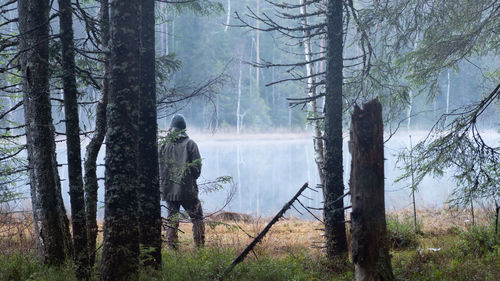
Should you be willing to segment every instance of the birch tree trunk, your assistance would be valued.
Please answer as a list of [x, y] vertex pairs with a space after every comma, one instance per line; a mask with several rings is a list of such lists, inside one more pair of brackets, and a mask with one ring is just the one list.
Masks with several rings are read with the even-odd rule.
[[168, 55], [169, 52], [168, 47], [168, 11], [166, 10], [167, 6], [165, 2], [159, 2], [159, 8], [161, 12], [164, 12], [165, 21], [160, 24], [160, 50], [159, 54], [162, 56], [164, 55]]
[[[322, 38], [320, 41], [320, 52], [321, 56], [325, 57], [326, 56], [325, 51], [326, 53], [325, 46], [325, 40]], [[320, 60], [319, 65], [319, 72], [324, 72], [325, 70], [324, 61], [326, 60]], [[323, 97], [321, 98], [320, 99], [321, 103], [319, 106], [323, 112], [324, 114], [325, 102], [325, 98]]]
[[137, 280], [139, 264], [139, 239], [137, 189], [138, 119], [139, 115], [138, 104], [138, 97], [140, 93], [140, 73], [139, 50], [140, 2], [133, 0], [111, 0], [110, 5], [110, 82], [109, 102], [107, 109], [106, 154], [105, 199], [104, 238], [100, 280], [104, 281], [125, 280]]
[[228, 0], [227, 3], [227, 8], [226, 25], [224, 31], [227, 32], [230, 22], [231, 6], [231, 0]]
[[64, 101], [68, 168], [69, 184], [69, 190], [71, 205], [72, 223], [73, 243], [76, 277], [80, 280], [88, 279], [90, 275], [86, 216], [81, 161], [81, 152], [79, 130], [79, 122], [75, 65], [75, 59], [72, 11], [71, 0], [59, 0], [60, 37], [62, 53], [63, 81]]
[[162, 223], [161, 218], [161, 209], [160, 202], [157, 133], [156, 87], [155, 80], [155, 17], [154, 0], [143, 0], [141, 12], [141, 46], [140, 61], [141, 75], [140, 82], [141, 92], [139, 96], [139, 122], [138, 127], [139, 131], [138, 146], [138, 163], [139, 199], [140, 242], [145, 251], [151, 255], [144, 263], [159, 269], [161, 265], [161, 227]]
[[[302, 21], [302, 25], [304, 29], [304, 43], [303, 41], [305, 56], [306, 66], [307, 86], [308, 96], [312, 98], [316, 97], [316, 88], [314, 74], [314, 63], [312, 62], [312, 52], [310, 30], [307, 29], [308, 23], [306, 15], [307, 13], [307, 7], [304, 2], [304, 0], [299, 0], [301, 7], [300, 11], [303, 16]], [[311, 117], [316, 119], [312, 120], [313, 134], [314, 132], [313, 140], [315, 156], [315, 160], [321, 184], [324, 184], [324, 175], [322, 169], [324, 162], [324, 156], [323, 141], [318, 111], [317, 100], [313, 99], [308, 105]]]
[[[160, 32], [159, 40], [159, 55], [162, 56], [164, 55], [165, 45], [164, 47], [165, 42], [164, 38], [165, 34], [165, 23], [163, 22], [161, 22], [159, 26], [159, 34]], [[160, 14], [161, 13], [163, 13], [165, 9], [164, 7], [165, 3], [161, 2], [159, 4], [158, 2]]]
[[[276, 110], [276, 85], [274, 84], [270, 87], [272, 87], [272, 113], [274, 114]], [[276, 44], [273, 44], [272, 51], [272, 64], [275, 64], [275, 55], [276, 51], [275, 50]], [[276, 81], [275, 78], [275, 67], [274, 67], [270, 70], [272, 71], [271, 76], [271, 81]]]
[[52, 121], [49, 87], [49, 0], [34, 1], [28, 0], [19, 0], [18, 5], [20, 40], [20, 49], [24, 51], [20, 55], [20, 62], [23, 81], [25, 125], [31, 194], [34, 221], [35, 235], [38, 253], [46, 264], [53, 265], [61, 265], [70, 254], [68, 221], [60, 192], [60, 185], [56, 162], [54, 128]]
[[[256, 47], [255, 45], [256, 51], [256, 65], [260, 64], [260, 29], [259, 31], [260, 25], [260, 20], [256, 20], [256, 28], [257, 26], [256, 33]], [[256, 69], [256, 89], [257, 97], [261, 98], [260, 97], [260, 69], [258, 66]], [[260, 0], [257, 0], [257, 15], [260, 15]]]
[[102, 47], [104, 51], [103, 60], [103, 78], [102, 87], [99, 100], [96, 109], [96, 119], [95, 132], [91, 140], [86, 148], [86, 157], [84, 165], [85, 181], [85, 203], [87, 218], [87, 231], [89, 250], [90, 265], [95, 264], [96, 248], [96, 241], [98, 230], [97, 220], [96, 222], [98, 196], [97, 161], [98, 154], [102, 145], [106, 132], [106, 109], [108, 101], [109, 87], [109, 74], [110, 70], [109, 63], [109, 10], [109, 5], [108, 0], [101, 0], [100, 17], [101, 35], [100, 33]]
[[240, 57], [239, 68], [238, 88], [237, 107], [236, 114], [236, 118], [237, 134], [240, 134], [241, 128], [241, 97], [242, 91], [241, 87], [242, 79], [242, 60]]
[[447, 74], [447, 86], [446, 103], [446, 114], [450, 113], [449, 112], [449, 106], [450, 90], [451, 85], [450, 76], [450, 72], [448, 69]]
[[342, 73], [343, 67], [343, 5], [341, 0], [329, 0], [327, 6], [327, 51], [326, 74], [325, 117], [325, 130], [324, 134], [325, 148], [325, 162], [323, 169], [325, 179], [323, 192], [325, 197], [324, 210], [325, 231], [327, 251], [327, 256], [331, 258], [337, 255], [347, 253], [347, 244], [344, 220], [343, 200], [335, 200], [344, 194], [343, 173], [343, 155], [342, 150], [343, 146], [342, 131], [342, 93], [343, 77]]
[[166, 12], [166, 22], [163, 24], [164, 28], [164, 40], [165, 46], [164, 51], [164, 55], [168, 55], [169, 53], [169, 33], [168, 16], [168, 12]]

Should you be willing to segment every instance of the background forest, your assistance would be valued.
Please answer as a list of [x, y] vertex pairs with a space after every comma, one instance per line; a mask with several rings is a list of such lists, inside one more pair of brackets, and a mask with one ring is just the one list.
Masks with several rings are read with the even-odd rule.
[[[218, 128], [224, 131], [236, 131], [236, 110], [238, 91], [240, 60], [243, 62], [241, 80], [241, 114], [245, 116], [241, 124], [249, 130], [304, 129], [307, 125], [305, 111], [298, 108], [289, 109], [287, 98], [295, 98], [303, 96], [307, 90], [304, 81], [294, 81], [265, 86], [275, 81], [290, 78], [289, 69], [272, 67], [259, 69], [260, 79], [258, 88], [256, 82], [257, 69], [248, 64], [256, 62], [256, 41], [257, 31], [237, 27], [242, 24], [232, 16], [227, 21], [228, 2], [224, 2], [225, 11], [216, 6], [210, 10], [200, 11], [187, 10], [166, 12], [163, 24], [159, 25], [157, 49], [174, 54], [181, 64], [180, 68], [169, 81], [173, 88], [207, 80], [219, 74], [225, 73], [230, 79], [213, 99], [203, 98], [192, 101], [188, 109], [181, 110], [193, 124], [203, 130]], [[418, 95], [414, 98], [414, 123], [416, 128], [429, 129], [443, 113], [475, 102], [484, 85], [494, 74], [498, 67], [498, 57], [492, 54], [477, 54], [468, 60], [460, 63], [438, 75], [434, 96]], [[303, 46], [283, 36], [277, 31], [261, 32], [259, 49], [261, 61], [279, 64], [303, 59]], [[231, 1], [231, 11], [242, 14], [249, 13], [249, 9], [256, 11], [258, 1]], [[272, 16], [276, 14], [275, 7], [263, 0], [260, 8], [262, 13]], [[498, 119], [488, 117], [483, 124], [489, 128], [494, 128]], [[406, 112], [402, 111], [392, 119], [395, 124], [406, 118]], [[305, 68], [295, 68], [291, 71], [304, 76]], [[406, 84], [405, 75], [401, 74], [396, 82], [400, 84]], [[346, 54], [358, 48], [354, 45], [346, 47]], [[317, 70], [325, 67], [321, 61], [314, 64]], [[314, 46], [313, 52], [319, 52], [319, 43]], [[256, 25], [254, 18], [249, 20], [251, 24]], [[497, 112], [492, 112], [491, 117]], [[166, 31], [166, 35], [161, 34]]]

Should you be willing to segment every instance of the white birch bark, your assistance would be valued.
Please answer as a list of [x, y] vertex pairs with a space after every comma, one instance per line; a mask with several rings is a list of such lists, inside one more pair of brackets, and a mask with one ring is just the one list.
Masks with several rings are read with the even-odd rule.
[[[164, 39], [165, 35], [165, 24], [163, 23], [161, 23], [159, 27], [160, 30], [159, 31], [160, 34], [159, 39], [159, 55], [162, 56], [164, 55], [164, 51], [165, 47], [164, 45], [165, 41]], [[164, 7], [165, 3], [161, 2], [160, 1], [159, 6], [160, 13], [164, 13]]]
[[[305, 55], [306, 65], [307, 86], [308, 96], [311, 97], [315, 97], [316, 95], [315, 78], [313, 77], [314, 73], [314, 63], [312, 63], [312, 51], [310, 35], [310, 31], [305, 29], [308, 26], [307, 17], [302, 18], [302, 25], [304, 28], [304, 43], [303, 41]], [[322, 167], [324, 162], [324, 158], [322, 136], [319, 121], [318, 119], [312, 121], [312, 125], [314, 134], [313, 139], [314, 148], [315, 160], [320, 178], [321, 183], [323, 183], [324, 176], [322, 171]], [[308, 105], [309, 110], [313, 118], [317, 118], [319, 117], [317, 105], [317, 100], [313, 99]], [[301, 6], [300, 11], [302, 15], [307, 14], [307, 9], [304, 0], [299, 0]]]
[[227, 12], [226, 23], [224, 31], [227, 32], [230, 22], [231, 6], [231, 1], [229, 0], [227, 2]]
[[451, 84], [450, 77], [450, 72], [448, 69], [447, 74], [447, 86], [446, 103], [446, 114], [450, 113], [449, 112], [449, 105], [450, 89]]
[[237, 134], [240, 134], [241, 126], [241, 97], [242, 91], [241, 87], [242, 77], [242, 61], [240, 57], [239, 68], [238, 88], [237, 106], [236, 115], [236, 124]]
[[[256, 35], [256, 61], [257, 65], [260, 64], [260, 30], [259, 32], [260, 24], [260, 20], [256, 20], [256, 28], [257, 26]], [[257, 96], [260, 97], [260, 69], [258, 66], [256, 69], [256, 80]], [[257, 0], [257, 15], [260, 15], [260, 0]]]
[[[275, 94], [276, 94], [275, 88], [275, 84], [274, 84], [270, 87], [272, 87], [272, 105], [273, 107], [272, 109], [274, 112], [275, 108], [276, 98]], [[272, 55], [272, 62], [274, 65], [275, 61], [275, 44], [273, 44]], [[275, 67], [273, 67], [271, 71], [272, 71], [272, 81], [275, 81]]]

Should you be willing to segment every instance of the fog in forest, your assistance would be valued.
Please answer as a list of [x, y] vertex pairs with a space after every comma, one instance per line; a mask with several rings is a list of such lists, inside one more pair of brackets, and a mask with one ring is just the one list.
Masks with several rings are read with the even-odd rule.
[[0, 280], [445, 280], [491, 280], [500, 275], [500, 30], [500, 0], [371, 0], [0, 0]]
[[[173, 113], [180, 112], [187, 118], [188, 134], [198, 143], [203, 160], [202, 174], [197, 183], [209, 182], [220, 176], [231, 176], [233, 181], [222, 190], [208, 192], [201, 187], [201, 198], [206, 212], [210, 213], [222, 207], [230, 190], [235, 193], [226, 210], [268, 216], [277, 211], [306, 180], [313, 187], [319, 182], [314, 156], [311, 127], [307, 119], [308, 109], [300, 106], [290, 107], [287, 98], [305, 96], [307, 89], [303, 80], [267, 85], [272, 82], [291, 77], [283, 68], [256, 68], [248, 64], [259, 60], [276, 63], [300, 60], [301, 45], [291, 43], [271, 32], [257, 32], [223, 25], [234, 23], [235, 19], [220, 11], [198, 12], [188, 11], [162, 13], [159, 5], [161, 17], [156, 29], [156, 51], [158, 57], [172, 54], [175, 58], [167, 57], [174, 66], [158, 82], [159, 108], [159, 127], [164, 133]], [[415, 92], [410, 104], [411, 124], [408, 120], [409, 112], [405, 106], [391, 110], [391, 102], [386, 102], [383, 111], [387, 120], [385, 138], [397, 131], [385, 145], [386, 208], [397, 209], [408, 207], [411, 201], [408, 182], [393, 183], [402, 172], [396, 167], [397, 156], [401, 149], [410, 147], [409, 134], [414, 144], [423, 139], [441, 115], [470, 104], [489, 88], [484, 73], [498, 66], [498, 57], [474, 56], [471, 61], [460, 63], [458, 67], [439, 76], [435, 87], [436, 93], [432, 98]], [[418, 208], [441, 207], [457, 184], [446, 173], [442, 178], [425, 177], [416, 194]], [[481, 119], [481, 129], [487, 132], [484, 136], [490, 145], [497, 146], [500, 139], [498, 129], [500, 122], [498, 107], [491, 107]], [[174, 104], [160, 102], [168, 89], [188, 95], [212, 79], [219, 79], [200, 95]], [[69, 202], [65, 142], [57, 142], [57, 154], [65, 202], [69, 210]], [[92, 111], [82, 106], [80, 111], [81, 131], [90, 131], [95, 126]], [[350, 158], [346, 145], [348, 138], [348, 126], [347, 121], [344, 127], [344, 184], [348, 189]], [[99, 200], [102, 207], [104, 190], [104, 161], [105, 149], [100, 149], [98, 173], [100, 179]], [[56, 131], [64, 132], [63, 110], [60, 104], [54, 102], [53, 114]], [[314, 207], [321, 207], [322, 194], [319, 188], [317, 193], [306, 191], [307, 203]], [[244, 11], [253, 1], [233, 1], [232, 11]], [[95, 100], [99, 94], [95, 88], [87, 87], [80, 90], [86, 94], [85, 100]], [[22, 108], [8, 114], [11, 121], [23, 123]], [[356, 48], [346, 48], [346, 55], [358, 55], [360, 50]], [[325, 71], [323, 62], [315, 62], [313, 66], [316, 71]], [[14, 105], [21, 97], [10, 97], [4, 104]], [[82, 156], [89, 140], [87, 136], [82, 139]], [[75, 25], [76, 34], [84, 35], [83, 26]], [[352, 108], [347, 108], [343, 120], [348, 120]], [[63, 94], [58, 90], [53, 92], [54, 98], [61, 98]], [[261, 9], [267, 13], [271, 8], [263, 2]], [[313, 45], [313, 51], [322, 51], [320, 43]], [[29, 188], [25, 186], [19, 189], [29, 197]], [[322, 111], [323, 99], [318, 99], [318, 106]], [[300, 75], [304, 75], [303, 70], [296, 69]], [[15, 135], [23, 130], [12, 130]], [[103, 217], [103, 207], [98, 210]]]
[[[276, 212], [293, 196], [304, 182], [308, 181], [312, 187], [318, 184], [319, 180], [313, 154], [312, 136], [306, 133], [285, 133], [241, 135], [231, 134], [202, 134], [196, 132], [190, 135], [198, 144], [203, 161], [202, 173], [197, 183], [201, 184], [200, 195], [204, 209], [207, 214], [220, 210], [225, 204], [230, 192], [234, 194], [229, 204], [223, 210], [252, 214], [265, 217], [271, 216]], [[409, 181], [394, 183], [395, 179], [402, 174], [396, 166], [397, 154], [403, 148], [409, 146], [409, 136], [407, 130], [400, 130], [385, 143], [385, 190], [386, 208], [395, 210], [411, 207], [411, 191]], [[426, 177], [416, 192], [417, 208], [437, 208], [443, 206], [457, 183], [449, 176], [439, 177]], [[234, 184], [226, 184], [222, 190], [208, 191], [203, 187], [203, 183], [212, 181], [221, 176], [231, 176]], [[309, 198], [301, 200], [308, 205], [318, 208], [322, 206], [322, 189], [317, 189], [318, 193], [308, 190], [304, 194]], [[350, 155], [347, 151], [347, 135], [344, 133], [344, 185], [348, 188], [350, 168]], [[67, 171], [62, 165], [59, 169], [62, 180], [63, 194], [66, 206], [69, 206]], [[488, 144], [500, 143], [500, 134], [493, 130], [488, 130], [484, 135]], [[101, 207], [98, 211], [101, 218], [103, 217], [104, 181], [100, 179], [99, 203]], [[59, 143], [57, 153], [59, 163], [66, 163], [66, 154], [64, 143]], [[428, 132], [420, 130], [411, 132], [412, 142], [415, 143], [427, 136]], [[104, 149], [99, 155], [98, 177], [104, 179]], [[292, 209], [289, 214], [300, 217], [310, 217], [306, 212], [303, 216]], [[346, 196], [345, 203], [349, 206], [350, 198]]]

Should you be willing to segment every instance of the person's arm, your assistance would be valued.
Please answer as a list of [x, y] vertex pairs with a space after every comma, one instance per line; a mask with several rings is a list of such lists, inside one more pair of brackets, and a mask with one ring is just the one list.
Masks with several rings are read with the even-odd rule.
[[194, 179], [198, 179], [201, 173], [202, 161], [197, 144], [194, 141], [190, 140], [188, 144], [189, 160], [190, 164], [189, 162], [190, 173], [193, 177]]
[[165, 154], [166, 144], [162, 144], [159, 150], [158, 157], [159, 155], [159, 170], [160, 186], [163, 185], [168, 178], [169, 177], [168, 172], [168, 167]]

